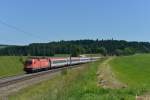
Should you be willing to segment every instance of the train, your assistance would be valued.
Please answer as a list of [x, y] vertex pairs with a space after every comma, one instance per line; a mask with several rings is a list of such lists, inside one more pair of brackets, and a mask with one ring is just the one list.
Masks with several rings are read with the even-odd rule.
[[46, 70], [54, 69], [62, 67], [67, 67], [73, 65], [81, 64], [89, 62], [95, 61], [100, 57], [74, 57], [60, 58], [61, 57], [54, 58], [46, 57], [48, 58], [36, 57], [32, 57], [34, 58], [30, 58], [25, 61], [24, 66], [24, 71], [28, 73], [38, 72]]

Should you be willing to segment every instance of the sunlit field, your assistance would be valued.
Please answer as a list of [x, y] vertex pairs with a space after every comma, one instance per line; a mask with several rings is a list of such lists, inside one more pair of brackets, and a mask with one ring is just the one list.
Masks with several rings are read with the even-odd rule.
[[19, 74], [23, 74], [24, 73], [23, 68], [23, 61], [26, 57], [12, 56], [0, 56], [0, 77], [4, 77], [11, 76]]

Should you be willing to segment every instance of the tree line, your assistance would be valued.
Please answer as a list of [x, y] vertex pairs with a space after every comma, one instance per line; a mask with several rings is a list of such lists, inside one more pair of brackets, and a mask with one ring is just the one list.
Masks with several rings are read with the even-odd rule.
[[41, 43], [34, 43], [24, 46], [9, 46], [5, 48], [0, 49], [0, 55], [3, 56], [5, 55], [10, 56], [29, 56], [27, 55], [34, 56], [53, 56], [56, 54], [71, 54], [72, 56], [76, 56], [80, 54], [92, 54], [99, 53], [105, 56], [108, 55], [118, 55], [116, 56], [125, 55], [129, 55], [137, 53], [149, 53], [150, 51], [150, 43], [148, 42], [132, 42], [121, 40], [91, 40], [88, 39], [84, 40], [78, 40], [64, 41], [62, 40], [57, 42]]

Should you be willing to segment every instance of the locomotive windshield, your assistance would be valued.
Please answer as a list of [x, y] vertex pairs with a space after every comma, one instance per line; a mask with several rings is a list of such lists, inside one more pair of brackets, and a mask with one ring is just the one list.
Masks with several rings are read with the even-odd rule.
[[25, 64], [27, 65], [31, 65], [32, 63], [32, 61], [28, 60], [30, 61], [26, 61]]

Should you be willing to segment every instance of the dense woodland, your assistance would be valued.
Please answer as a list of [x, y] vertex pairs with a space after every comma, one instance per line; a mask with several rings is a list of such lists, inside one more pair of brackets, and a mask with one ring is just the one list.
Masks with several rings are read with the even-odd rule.
[[81, 40], [63, 41], [54, 42], [44, 43], [36, 43], [30, 44], [26, 46], [10, 46], [3, 48], [0, 49], [0, 54], [1, 56], [5, 55], [12, 56], [10, 55], [17, 56], [28, 56], [26, 55], [35, 56], [52, 56], [55, 54], [71, 54], [72, 56], [76, 56], [80, 54], [93, 54], [98, 53], [104, 55], [104, 56], [109, 55], [115, 55], [119, 56], [120, 55], [129, 55], [137, 53], [149, 53], [150, 51], [150, 43], [148, 42], [130, 42], [122, 40], [90, 40], [86, 39], [88, 40]]

